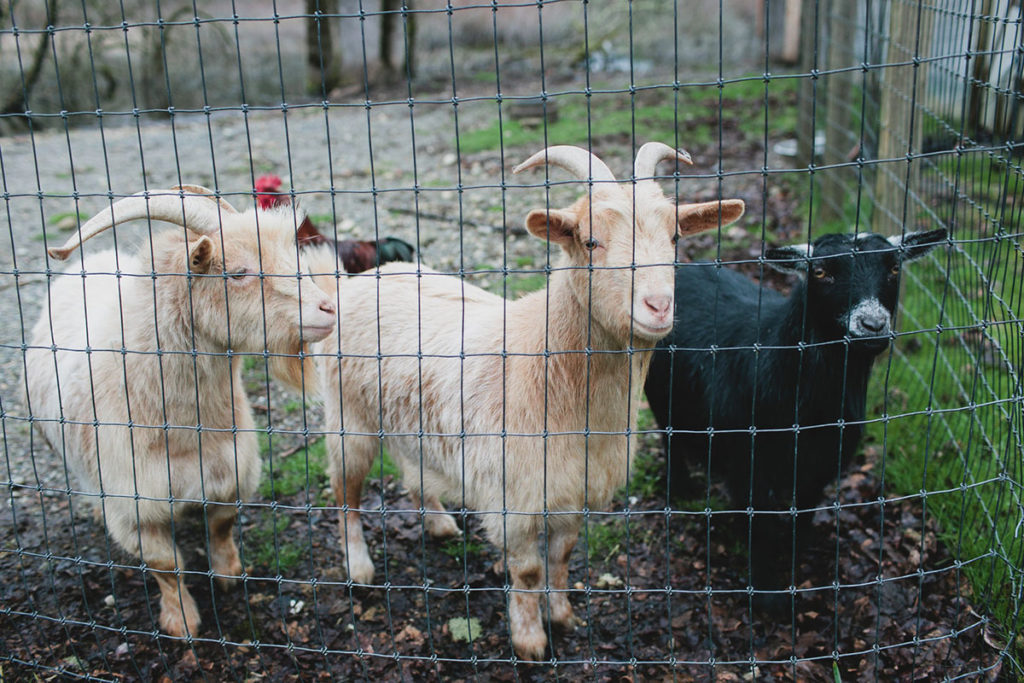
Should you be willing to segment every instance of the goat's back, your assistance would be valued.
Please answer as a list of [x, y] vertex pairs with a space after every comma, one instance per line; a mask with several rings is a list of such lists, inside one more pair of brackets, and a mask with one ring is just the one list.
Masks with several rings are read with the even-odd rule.
[[[86, 408], [91, 405], [95, 391], [110, 391], [110, 386], [95, 386], [93, 378], [99, 369], [95, 366], [104, 364], [105, 350], [122, 348], [118, 279], [113, 273], [119, 268], [125, 272], [139, 271], [134, 256], [123, 256], [117, 261], [113, 250], [87, 255], [83, 262], [69, 266], [63, 273], [54, 276], [39, 318], [32, 330], [31, 347], [26, 353], [26, 382], [29, 404], [37, 426], [53, 447], [62, 451], [62, 445], [79, 452], [89, 445], [79, 441], [87, 435], [84, 429], [73, 427], [63, 434], [58, 421], [61, 417], [74, 421], [88, 421], [95, 417]], [[132, 281], [122, 277], [126, 296], [131, 296]], [[127, 419], [127, 410], [108, 419]], [[87, 355], [86, 348], [100, 350]], [[62, 439], [69, 439], [71, 443], [63, 444]], [[79, 275], [84, 270], [87, 274], [84, 278]]]

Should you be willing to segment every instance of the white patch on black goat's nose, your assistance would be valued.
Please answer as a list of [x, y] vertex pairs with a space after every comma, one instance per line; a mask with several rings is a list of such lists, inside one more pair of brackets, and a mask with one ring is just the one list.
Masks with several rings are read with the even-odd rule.
[[876, 299], [872, 298], [861, 301], [850, 311], [848, 327], [850, 335], [854, 337], [875, 336], [885, 335], [889, 333], [891, 312]]

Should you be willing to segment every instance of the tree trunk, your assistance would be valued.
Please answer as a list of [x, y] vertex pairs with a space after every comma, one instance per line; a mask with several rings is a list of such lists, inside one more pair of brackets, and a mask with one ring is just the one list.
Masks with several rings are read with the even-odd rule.
[[[24, 85], [21, 92], [13, 92], [4, 103], [3, 107], [0, 111], [4, 114], [22, 113], [28, 109], [28, 101], [31, 93], [40, 75], [42, 65], [46, 57], [51, 34], [48, 32], [41, 34], [32, 59], [32, 63], [24, 79]], [[57, 14], [58, 0], [49, 0], [47, 6], [46, 27], [55, 26], [57, 22]]]
[[[308, 92], [315, 94], [319, 93], [325, 95], [340, 85], [342, 60], [340, 55], [334, 55], [331, 25], [332, 17], [323, 15], [337, 15], [337, 0], [306, 0], [307, 28], [307, 62], [309, 70]], [[318, 8], [322, 16], [317, 16]]]
[[397, 0], [381, 0], [380, 28], [378, 50], [378, 61], [386, 78], [390, 79], [394, 74], [394, 65], [392, 60], [393, 44], [393, 34], [395, 30], [395, 13]]

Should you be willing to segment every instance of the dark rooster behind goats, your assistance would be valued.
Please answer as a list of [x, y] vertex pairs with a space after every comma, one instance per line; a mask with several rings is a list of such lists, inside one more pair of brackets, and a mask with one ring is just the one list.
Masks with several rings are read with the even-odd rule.
[[[414, 253], [413, 246], [398, 238], [387, 237], [376, 240], [334, 240], [322, 234], [306, 215], [296, 231], [296, 240], [300, 246], [333, 243], [346, 272], [351, 274], [360, 273], [385, 263], [400, 261], [412, 261]], [[255, 187], [257, 201], [260, 208], [265, 210], [277, 206], [290, 204], [289, 194], [280, 192], [281, 180], [277, 175], [262, 175], [256, 180]]]

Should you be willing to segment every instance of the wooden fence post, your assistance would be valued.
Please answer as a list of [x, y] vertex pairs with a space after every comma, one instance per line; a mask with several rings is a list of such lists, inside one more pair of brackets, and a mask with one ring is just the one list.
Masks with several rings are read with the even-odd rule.
[[890, 6], [885, 64], [899, 64], [899, 66], [885, 66], [880, 79], [881, 91], [880, 124], [877, 158], [894, 160], [881, 163], [876, 176], [874, 223], [873, 229], [884, 234], [895, 234], [903, 230], [905, 221], [909, 230], [914, 229], [920, 184], [920, 160], [905, 161], [906, 155], [920, 153], [922, 109], [926, 83], [926, 70], [921, 63], [913, 63], [916, 57], [929, 54], [933, 14], [922, 7], [923, 0], [894, 0]]
[[[826, 165], [842, 164], [851, 160], [851, 154], [858, 140], [857, 131], [854, 131], [853, 102], [856, 72], [845, 72], [826, 75], [822, 83], [825, 87], [825, 114], [823, 124], [826, 140], [822, 161]], [[858, 2], [847, 0], [832, 0], [828, 5], [827, 22], [828, 30], [825, 68], [829, 70], [851, 67], [855, 64], [853, 44], [856, 34], [855, 28], [858, 15]], [[822, 221], [834, 221], [843, 218], [848, 197], [856, 192], [856, 168], [831, 168], [821, 172], [820, 199], [817, 220]]]

